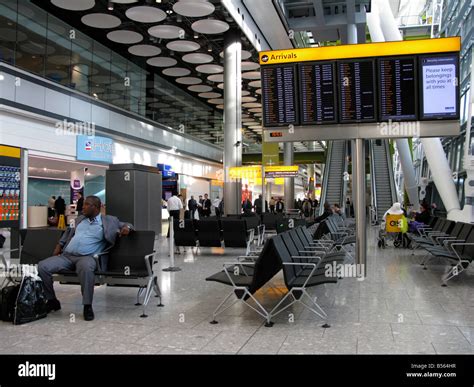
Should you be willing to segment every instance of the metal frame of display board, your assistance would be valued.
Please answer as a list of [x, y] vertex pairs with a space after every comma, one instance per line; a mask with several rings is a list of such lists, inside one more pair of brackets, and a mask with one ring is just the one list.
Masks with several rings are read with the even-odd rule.
[[[405, 121], [401, 122], [394, 121], [390, 122], [349, 124], [311, 125], [288, 127], [267, 127], [263, 128], [264, 142], [290, 142], [324, 140], [344, 140], [361, 138], [362, 139], [387, 139], [396, 138], [429, 137], [456, 136], [460, 134], [460, 124], [459, 120], [450, 121], [444, 120], [439, 120], [435, 121], [415, 121], [409, 122]], [[394, 133], [398, 130], [398, 134]]]

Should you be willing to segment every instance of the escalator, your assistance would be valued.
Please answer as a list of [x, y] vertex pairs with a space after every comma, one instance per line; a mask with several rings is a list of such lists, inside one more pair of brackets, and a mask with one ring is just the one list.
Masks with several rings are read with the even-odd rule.
[[392, 158], [390, 153], [388, 140], [370, 140], [371, 174], [372, 198], [372, 207], [374, 210], [373, 214], [374, 214], [373, 222], [380, 223], [385, 213], [397, 199], [392, 164]]
[[343, 140], [329, 142], [326, 163], [324, 171], [321, 198], [320, 215], [324, 212], [323, 204], [327, 202], [331, 205], [338, 203], [340, 206], [344, 205], [344, 181], [343, 176], [345, 171], [347, 171], [347, 160], [346, 156], [347, 152], [347, 141]]

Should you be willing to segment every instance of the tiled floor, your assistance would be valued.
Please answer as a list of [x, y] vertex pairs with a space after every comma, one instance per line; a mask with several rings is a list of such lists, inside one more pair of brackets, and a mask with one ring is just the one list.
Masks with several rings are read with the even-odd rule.
[[[363, 282], [347, 278], [334, 285], [327, 285], [311, 290], [328, 314], [331, 327], [327, 329], [321, 327], [322, 321], [300, 306], [294, 306], [274, 319], [275, 325], [271, 328], [264, 327], [262, 319], [243, 304], [236, 304], [221, 316], [217, 325], [209, 324], [213, 311], [230, 289], [224, 285], [203, 280], [208, 276], [220, 270], [224, 262], [232, 261], [232, 257], [243, 254], [243, 250], [202, 248], [198, 254], [193, 254], [188, 247], [186, 254], [176, 255], [176, 262], [183, 270], [179, 272], [163, 272], [162, 268], [168, 267], [167, 243], [164, 238], [157, 243], [160, 259], [156, 269], [163, 294], [164, 308], [156, 308], [156, 299], [152, 298], [148, 310], [149, 318], [140, 318], [141, 308], [134, 306], [136, 289], [101, 286], [96, 289], [94, 303], [96, 318], [92, 323], [83, 321], [79, 286], [56, 284], [57, 295], [62, 304], [62, 310], [51, 314], [45, 319], [21, 326], [0, 322], [0, 353], [97, 353], [222, 354], [397, 354], [474, 353], [474, 269], [470, 269], [444, 287], [440, 287], [440, 276], [447, 267], [434, 260], [427, 271], [417, 264], [421, 259], [422, 253], [390, 247], [381, 251], [375, 245], [375, 230], [369, 230], [368, 276]], [[274, 305], [281, 296], [267, 287], [256, 295], [266, 305]], [[272, 282], [277, 287], [282, 280], [280, 276]]]

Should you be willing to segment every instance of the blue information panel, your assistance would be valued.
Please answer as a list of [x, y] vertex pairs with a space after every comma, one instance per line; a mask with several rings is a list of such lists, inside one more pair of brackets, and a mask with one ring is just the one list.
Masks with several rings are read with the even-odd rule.
[[77, 160], [84, 161], [90, 161], [108, 163], [113, 163], [113, 140], [109, 138], [96, 136], [85, 136], [81, 135], [77, 137]]

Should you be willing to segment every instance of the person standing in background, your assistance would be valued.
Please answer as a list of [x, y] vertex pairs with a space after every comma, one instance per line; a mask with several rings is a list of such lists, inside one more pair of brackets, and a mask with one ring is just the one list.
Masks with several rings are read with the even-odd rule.
[[65, 209], [66, 207], [64, 199], [60, 196], [59, 195], [55, 202], [54, 206], [56, 213], [57, 216], [64, 215], [65, 213]]
[[[178, 223], [180, 218], [180, 211], [183, 207], [183, 205], [181, 199], [175, 194], [177, 193], [173, 193], [173, 195], [168, 199], [167, 203], [167, 207], [169, 214], [173, 219], [173, 223]], [[167, 237], [169, 237], [170, 230], [168, 229]]]
[[284, 204], [281, 198], [278, 198], [278, 199], [275, 206], [277, 214], [278, 213], [283, 213], [284, 209]]
[[197, 210], [198, 206], [197, 201], [195, 200], [193, 195], [191, 195], [191, 197], [188, 202], [188, 208], [190, 212], [190, 218], [193, 219], [195, 218], [195, 211]]
[[48, 217], [54, 217], [55, 215], [55, 204], [56, 198], [55, 196], [51, 196], [48, 200]]
[[275, 213], [275, 206], [276, 202], [274, 198], [275, 197], [271, 197], [269, 204], [270, 208], [270, 212], [273, 213]]
[[82, 193], [79, 192], [77, 195], [78, 195], [78, 199], [76, 203], [76, 211], [78, 212], [79, 216], [82, 212], [84, 201], [84, 199]]
[[215, 209], [216, 218], [221, 216], [220, 207], [221, 200], [220, 199], [218, 195], [214, 200], [212, 204]]
[[210, 199], [209, 198], [207, 192], [204, 196], [203, 207], [202, 214], [203, 212], [203, 217], [209, 217], [211, 214], [211, 208], [212, 204]]
[[197, 205], [198, 203], [198, 212], [199, 218], [202, 218], [203, 216], [203, 210], [204, 200], [202, 195], [199, 195], [199, 199]]

